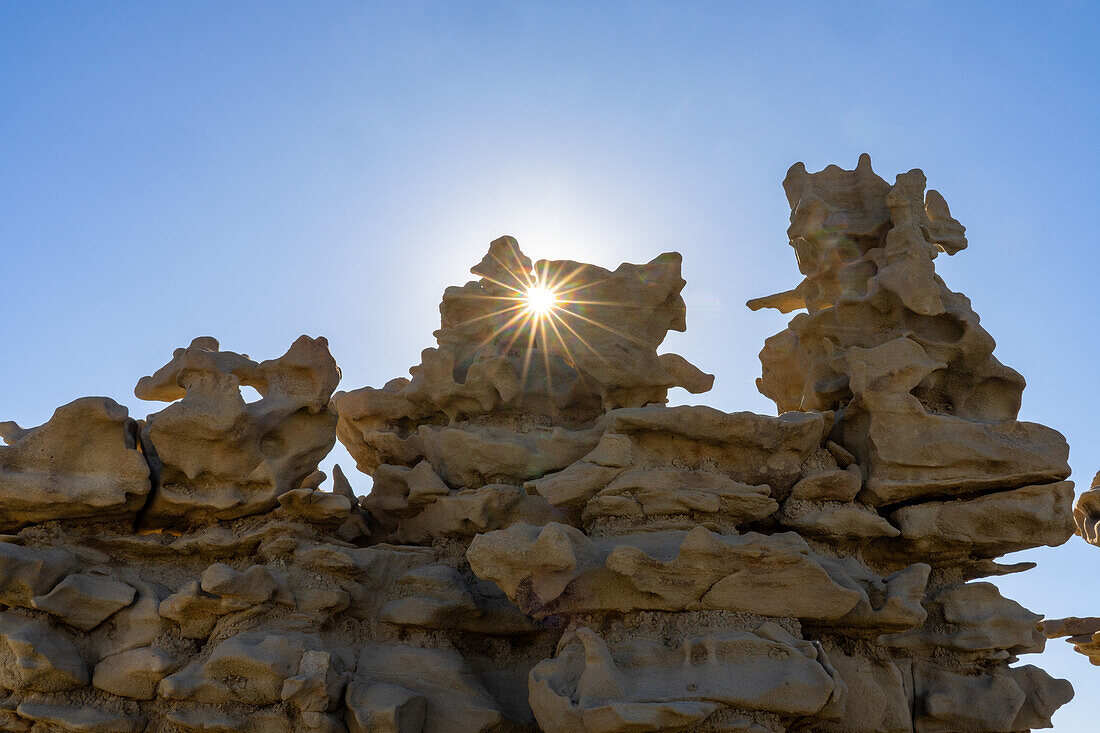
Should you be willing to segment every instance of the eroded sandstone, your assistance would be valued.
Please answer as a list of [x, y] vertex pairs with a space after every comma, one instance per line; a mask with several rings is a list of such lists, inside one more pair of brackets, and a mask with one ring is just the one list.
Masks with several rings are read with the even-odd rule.
[[[510, 236], [494, 240], [471, 282], [443, 293], [440, 329], [408, 376], [377, 387], [335, 392], [341, 374], [323, 338], [300, 337], [281, 358], [258, 362], [202, 336], [137, 385], [137, 396], [170, 404], [139, 422], [107, 398], [78, 399], [37, 429], [0, 423], [0, 551], [0, 727], [9, 730], [307, 733], [502, 733], [508, 731], [777, 733], [810, 730], [838, 733], [1013, 732], [1044, 727], [1072, 690], [1016, 657], [1043, 650], [1040, 619], [980, 578], [1027, 568], [995, 563], [1008, 552], [1066, 541], [1074, 521], [1066, 444], [1057, 431], [1016, 420], [1024, 379], [993, 357], [994, 343], [965, 299], [936, 277], [933, 258], [966, 247], [963, 228], [917, 170], [886, 183], [862, 157], [855, 170], [792, 168], [784, 184], [792, 210], [789, 237], [805, 280], [790, 291], [749, 303], [802, 313], [763, 347], [761, 389], [780, 408], [777, 416], [666, 404], [670, 388], [705, 393], [714, 379], [676, 354], [657, 353], [668, 331], [687, 327], [678, 253], [610, 270], [571, 261], [531, 261]], [[374, 484], [364, 496], [337, 466], [330, 481], [317, 467], [338, 437]], [[1100, 623], [1069, 618], [1042, 628], [1100, 650]], [[1075, 513], [1080, 534], [1095, 540], [1100, 501], [1084, 495]], [[540, 311], [527, 300], [529, 287], [555, 293]]]
[[[1078, 652], [1087, 656], [1092, 664], [1100, 666], [1100, 618], [1088, 617], [1082, 618], [1073, 617], [1062, 619], [1045, 621], [1039, 625], [1043, 633], [1049, 638], [1057, 638], [1066, 637]], [[1080, 495], [1073, 510], [1073, 518], [1076, 525], [1076, 534], [1090, 544], [1100, 547], [1100, 472], [1093, 480], [1091, 488]]]

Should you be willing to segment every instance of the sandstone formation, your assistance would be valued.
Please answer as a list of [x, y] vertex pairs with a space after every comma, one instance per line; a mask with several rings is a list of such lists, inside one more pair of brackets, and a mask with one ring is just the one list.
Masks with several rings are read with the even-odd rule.
[[[1087, 656], [1092, 664], [1100, 666], [1100, 618], [1094, 617], [1072, 618], [1045, 621], [1039, 626], [1048, 638], [1068, 637], [1067, 641], [1071, 643], [1077, 651]], [[1100, 547], [1100, 472], [1093, 480], [1090, 490], [1082, 492], [1073, 511], [1076, 524], [1076, 533], [1089, 543]]]
[[[79, 399], [34, 430], [0, 424], [0, 566], [0, 728], [13, 731], [492, 732], [640, 733], [646, 731], [925, 733], [944, 731], [1014, 732], [1044, 727], [1073, 690], [1016, 657], [1043, 650], [1040, 618], [978, 579], [1028, 568], [995, 562], [1010, 551], [1065, 542], [1073, 527], [1067, 448], [1058, 432], [1016, 420], [1024, 380], [993, 357], [993, 344], [964, 297], [948, 290], [934, 272], [933, 257], [965, 248], [963, 229], [917, 170], [883, 182], [863, 157], [855, 171], [790, 169], [785, 185], [792, 208], [790, 235], [805, 280], [793, 290], [749, 304], [805, 311], [765, 345], [760, 389], [779, 405], [778, 417], [666, 404], [669, 388], [705, 393], [713, 379], [680, 356], [657, 352], [668, 331], [686, 328], [679, 254], [610, 270], [568, 261], [530, 261], [511, 237], [495, 240], [468, 284], [445, 291], [436, 341], [405, 380], [333, 394], [341, 375], [324, 339], [299, 338], [281, 358], [258, 362], [199, 337], [136, 387], [138, 397], [172, 403], [140, 422], [106, 398]], [[338, 466], [329, 485], [317, 466], [338, 437], [374, 484], [359, 498]], [[526, 296], [533, 287], [557, 299], [541, 311]], [[254, 387], [262, 398], [246, 402], [240, 387]]]

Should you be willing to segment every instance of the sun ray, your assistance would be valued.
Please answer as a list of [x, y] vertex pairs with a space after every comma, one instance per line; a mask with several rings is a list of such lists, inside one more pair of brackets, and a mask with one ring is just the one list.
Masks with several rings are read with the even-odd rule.
[[[582, 283], [571, 288], [563, 289], [559, 287], [557, 291], [560, 295], [565, 295], [602, 284], [609, 279], [605, 278], [594, 282]], [[572, 275], [567, 279], [565, 284], [572, 279]]]
[[[605, 363], [607, 359], [583, 334], [583, 329], [570, 324], [571, 317], [639, 345], [646, 345], [640, 339], [606, 324], [592, 314], [581, 313], [585, 306], [634, 307], [632, 303], [584, 298], [583, 291], [607, 282], [607, 277], [593, 282], [577, 282], [586, 272], [586, 266], [556, 270], [550, 261], [543, 260], [527, 271], [516, 253], [512, 252], [517, 268], [504, 261], [510, 258], [494, 255], [495, 260], [523, 290], [491, 277], [484, 279], [510, 292], [505, 295], [470, 296], [501, 302], [502, 306], [492, 312], [469, 319], [463, 325], [493, 318], [503, 319], [483, 340], [478, 348], [499, 339], [504, 353], [510, 353], [518, 341], [526, 335], [526, 346], [523, 350], [520, 378], [521, 390], [527, 387], [534, 359], [541, 359], [548, 392], [553, 392], [552, 350], [574, 367], [578, 366], [576, 348], [583, 348]], [[538, 349], [542, 355], [533, 354]], [[578, 370], [582, 380], [585, 375]]]
[[646, 343], [630, 335], [605, 325], [583, 315], [575, 312], [566, 308], [560, 308], [559, 310], [570, 315], [629, 340], [634, 343], [646, 347]]
[[540, 285], [533, 285], [526, 293], [527, 308], [537, 316], [544, 316], [557, 305], [557, 297], [555, 293], [547, 287]]
[[629, 307], [636, 308], [638, 304], [621, 301], [599, 301], [563, 299], [558, 299], [562, 304], [575, 305], [590, 305], [616, 307]]
[[598, 358], [602, 361], [607, 362], [607, 357], [594, 348], [586, 339], [556, 313], [551, 313], [551, 317], [556, 320], [573, 334], [573, 336]]
[[567, 358], [572, 365], [576, 365], [576, 361], [568, 344], [559, 331], [556, 322], [557, 316], [551, 312], [546, 320], [546, 324], [552, 329]]
[[524, 353], [523, 365], [521, 373], [520, 388], [522, 393], [526, 386], [527, 382], [527, 378], [529, 371], [531, 355], [535, 338], [535, 328], [528, 328], [529, 333], [527, 347]]
[[522, 292], [522, 289], [531, 286], [530, 277], [523, 265], [516, 250], [512, 248], [511, 252], [518, 270], [523, 276], [517, 275], [510, 265], [501, 260], [496, 254], [491, 253], [494, 260], [519, 283], [520, 287], [516, 292]]
[[[527, 287], [517, 278], [521, 285], [521, 288], [514, 287], [489, 276], [481, 275], [482, 279], [512, 291], [522, 296], [524, 291], [522, 288]], [[515, 277], [514, 273], [508, 272]], [[491, 296], [482, 296], [486, 298]]]
[[[548, 395], [553, 393], [552, 376], [552, 371], [550, 367], [550, 358], [549, 349], [546, 348], [546, 338], [544, 334], [542, 341], [543, 346], [542, 351]], [[548, 318], [537, 318], [537, 327], [540, 333], [545, 333], [545, 329]]]
[[597, 284], [605, 280], [589, 283], [585, 283], [569, 288], [565, 287], [571, 282], [579, 276], [585, 271], [585, 267], [580, 267], [565, 275], [563, 275], [547, 283], [558, 295], [565, 295]]
[[492, 341], [501, 333], [507, 329], [518, 320], [530, 314], [526, 310], [522, 310], [523, 306], [518, 307], [522, 309], [510, 318], [507, 322], [500, 326], [491, 334], [478, 344], [479, 349], [483, 347]]
[[555, 313], [551, 312], [548, 322], [552, 328], [568, 358], [570, 365], [581, 382], [593, 393], [597, 393], [599, 389], [594, 389], [586, 372], [580, 368], [566, 340], [558, 329], [558, 322], [567, 329], [590, 351], [602, 362], [609, 363], [607, 357], [597, 351], [578, 333]]
[[464, 326], [472, 324], [482, 320], [500, 316], [516, 310], [522, 310], [527, 307], [523, 302], [517, 305], [497, 310], [459, 322], [456, 326]]

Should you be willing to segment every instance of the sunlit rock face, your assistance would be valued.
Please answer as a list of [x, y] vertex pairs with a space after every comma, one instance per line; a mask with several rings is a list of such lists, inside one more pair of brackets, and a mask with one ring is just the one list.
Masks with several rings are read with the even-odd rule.
[[[531, 261], [510, 236], [494, 240], [470, 283], [445, 290], [436, 341], [409, 373], [382, 386], [335, 393], [341, 374], [323, 338], [300, 337], [280, 358], [259, 362], [200, 337], [136, 386], [138, 397], [172, 403], [139, 422], [105, 397], [77, 400], [38, 429], [0, 423], [0, 555], [0, 729], [17, 731], [490, 732], [795, 731], [1011, 733], [1045, 726], [1073, 691], [1016, 657], [1043, 649], [1039, 618], [979, 578], [1028, 569], [995, 562], [1005, 552], [1066, 541], [1073, 527], [1065, 441], [1054, 430], [1016, 420], [1024, 380], [993, 357], [993, 342], [966, 301], [935, 277], [933, 257], [965, 248], [962, 228], [916, 170], [888, 185], [862, 158], [855, 171], [790, 169], [785, 185], [793, 210], [790, 234], [805, 280], [792, 291], [750, 303], [806, 311], [764, 346], [761, 389], [779, 405], [779, 416], [665, 404], [670, 388], [707, 392], [714, 378], [675, 354], [657, 353], [668, 331], [686, 328], [679, 254], [609, 269], [567, 261]], [[374, 485], [360, 498], [338, 467], [330, 485], [317, 467], [338, 437]]]

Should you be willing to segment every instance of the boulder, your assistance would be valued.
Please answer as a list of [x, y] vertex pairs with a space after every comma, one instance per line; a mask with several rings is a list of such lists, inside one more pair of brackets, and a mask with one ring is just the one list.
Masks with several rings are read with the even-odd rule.
[[87, 666], [75, 646], [63, 632], [41, 621], [18, 615], [11, 611], [2, 611], [0, 615], [0, 687], [10, 690], [53, 693], [76, 689], [89, 683]]
[[33, 599], [33, 607], [54, 615], [67, 624], [83, 631], [89, 631], [104, 622], [113, 614], [131, 604], [135, 598], [136, 590], [128, 584], [115, 580], [103, 573], [87, 572], [68, 576], [48, 593]]
[[835, 717], [847, 690], [833, 670], [820, 646], [797, 638], [773, 623], [764, 623], [754, 631], [727, 631], [685, 640], [682, 645], [672, 648], [658, 641], [636, 640], [615, 649], [593, 631], [584, 627], [567, 633], [559, 645], [559, 655], [536, 666], [530, 674], [531, 703], [540, 726], [545, 730], [583, 733], [599, 731], [610, 732], [680, 730], [697, 724], [722, 707], [775, 713], [787, 718]]
[[94, 668], [91, 682], [92, 686], [113, 695], [140, 700], [151, 700], [155, 698], [158, 685], [162, 679], [178, 669], [184, 661], [179, 656], [163, 648], [153, 647], [139, 647], [105, 657]]
[[134, 516], [143, 505], [150, 490], [150, 471], [145, 459], [137, 449], [137, 424], [128, 415], [126, 408], [105, 397], [85, 397], [58, 408], [48, 422], [36, 428], [24, 429], [11, 422], [0, 423], [0, 435], [9, 445], [0, 447], [0, 530], [16, 529], [34, 523], [55, 520], [90, 520], [103, 521]]

